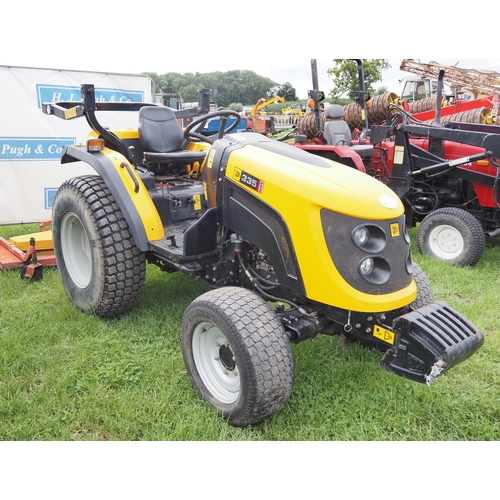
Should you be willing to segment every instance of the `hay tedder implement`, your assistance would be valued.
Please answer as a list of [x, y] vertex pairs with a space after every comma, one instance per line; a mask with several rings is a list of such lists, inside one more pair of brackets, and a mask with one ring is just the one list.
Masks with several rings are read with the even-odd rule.
[[45, 266], [55, 266], [56, 262], [53, 248], [51, 231], [47, 231], [46, 228], [51, 222], [44, 223], [40, 223], [40, 232], [18, 236], [7, 239], [0, 237], [0, 270], [20, 269], [21, 279], [40, 280], [42, 277], [42, 271]]

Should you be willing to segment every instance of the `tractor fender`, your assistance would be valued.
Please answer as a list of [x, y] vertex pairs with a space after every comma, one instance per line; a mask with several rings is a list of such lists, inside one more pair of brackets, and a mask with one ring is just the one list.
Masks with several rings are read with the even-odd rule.
[[103, 179], [123, 214], [128, 224], [136, 245], [142, 252], [150, 251], [149, 241], [160, 239], [164, 237], [164, 231], [160, 217], [148, 192], [140, 177], [124, 156], [110, 149], [105, 149], [100, 152], [88, 152], [85, 146], [68, 145], [64, 148], [61, 158], [62, 164], [78, 161], [83, 161], [92, 167]]

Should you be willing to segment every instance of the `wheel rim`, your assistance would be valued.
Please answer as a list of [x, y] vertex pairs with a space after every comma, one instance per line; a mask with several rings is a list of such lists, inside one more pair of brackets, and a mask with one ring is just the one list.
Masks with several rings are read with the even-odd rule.
[[90, 242], [84, 227], [80, 220], [74, 213], [71, 212], [64, 215], [61, 225], [60, 231], [61, 235], [61, 247], [66, 267], [71, 278], [78, 287], [83, 288], [87, 287], [90, 282], [92, 270], [92, 263], [90, 247]]
[[448, 260], [451, 260], [459, 256], [464, 250], [464, 240], [462, 234], [454, 227], [450, 225], [440, 225], [432, 230], [429, 235], [429, 248], [437, 257]]
[[235, 361], [233, 353], [227, 338], [219, 328], [208, 322], [202, 322], [195, 327], [192, 343], [194, 360], [199, 374], [203, 382], [212, 395], [223, 403], [228, 404], [234, 403], [238, 398], [241, 386], [238, 366]]

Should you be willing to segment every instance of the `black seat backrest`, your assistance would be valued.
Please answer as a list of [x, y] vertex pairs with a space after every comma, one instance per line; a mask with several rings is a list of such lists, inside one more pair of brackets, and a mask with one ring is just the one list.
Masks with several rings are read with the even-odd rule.
[[173, 109], [165, 106], [145, 106], [140, 109], [139, 114], [139, 123], [138, 127], [139, 141], [143, 151], [143, 159], [145, 164], [157, 164], [182, 166], [191, 165], [197, 162], [201, 164], [204, 160], [206, 155], [206, 151], [192, 151], [183, 149], [184, 139], [184, 134]]
[[168, 107], [145, 106], [141, 108], [139, 112], [139, 124], [138, 128], [139, 132], [140, 143], [144, 151], [162, 153], [177, 151], [181, 149], [184, 140], [182, 128], [178, 122], [173, 109]]

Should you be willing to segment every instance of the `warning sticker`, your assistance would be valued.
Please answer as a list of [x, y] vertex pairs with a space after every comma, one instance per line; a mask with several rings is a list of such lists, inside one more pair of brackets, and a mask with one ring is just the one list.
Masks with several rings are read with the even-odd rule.
[[201, 202], [201, 195], [197, 194], [195, 194], [194, 196], [193, 194], [194, 210], [201, 210], [202, 207]]
[[378, 325], [375, 325], [373, 333], [373, 336], [389, 344], [393, 345], [395, 341], [395, 333], [382, 327]]
[[208, 156], [207, 163], [207, 168], [212, 168], [214, 156], [215, 156], [215, 149], [211, 149]]
[[404, 147], [402, 146], [395, 146], [394, 150], [393, 161], [394, 164], [401, 164], [403, 163], [404, 155]]
[[390, 226], [391, 236], [394, 237], [398, 237], [400, 236], [400, 232], [399, 225], [398, 223], [391, 223]]

